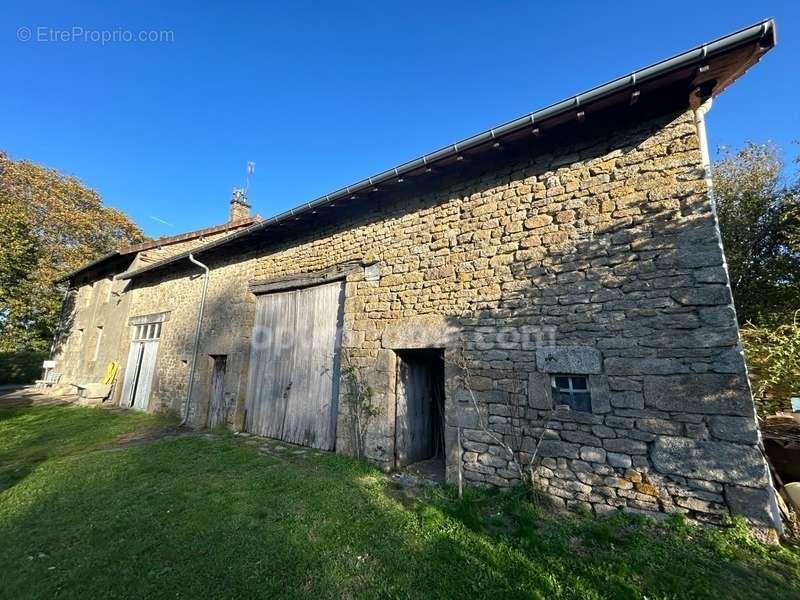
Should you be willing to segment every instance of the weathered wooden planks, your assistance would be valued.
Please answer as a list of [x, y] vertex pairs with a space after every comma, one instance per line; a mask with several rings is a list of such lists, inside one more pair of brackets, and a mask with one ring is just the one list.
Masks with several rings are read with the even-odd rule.
[[396, 420], [396, 466], [400, 467], [433, 457], [443, 450], [437, 442], [437, 437], [440, 432], [442, 415], [437, 403], [441, 402], [443, 395], [443, 376], [440, 351], [432, 350], [418, 350], [399, 352], [397, 391]]
[[211, 389], [211, 396], [207, 421], [208, 428], [212, 428], [225, 422], [224, 397], [224, 384], [227, 362], [227, 357], [223, 355], [213, 357], [212, 384]]
[[251, 366], [248, 386], [246, 427], [249, 432], [323, 449], [333, 449], [335, 445], [335, 420], [337, 404], [343, 282], [338, 282], [258, 296], [251, 356]]
[[250, 291], [257, 294], [262, 294], [311, 287], [338, 280], [343, 279], [350, 273], [363, 268], [362, 264], [355, 262], [341, 263], [331, 268], [322, 270], [250, 282]]

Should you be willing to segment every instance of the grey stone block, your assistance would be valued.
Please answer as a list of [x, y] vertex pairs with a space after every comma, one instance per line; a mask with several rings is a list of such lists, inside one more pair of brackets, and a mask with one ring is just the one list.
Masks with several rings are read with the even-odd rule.
[[730, 327], [734, 325], [735, 321], [735, 312], [729, 307], [725, 306], [723, 307], [716, 307], [702, 308], [698, 311], [701, 319], [706, 323], [713, 326], [725, 326]]
[[480, 453], [488, 451], [489, 445], [477, 442], [473, 442], [469, 440], [462, 440], [462, 446], [464, 450], [476, 452]]
[[600, 424], [604, 421], [602, 415], [581, 411], [575, 411], [567, 409], [565, 410], [559, 410], [555, 411], [552, 417], [553, 421], [576, 423], [589, 425]]
[[536, 353], [537, 369], [544, 373], [587, 374], [597, 374], [601, 372], [602, 360], [601, 353], [594, 348], [583, 346], [549, 346], [538, 348]]
[[610, 415], [605, 417], [605, 421], [606, 425], [610, 427], [624, 429], [632, 429], [635, 423], [635, 420], [631, 418], [620, 417], [618, 416]]
[[655, 440], [656, 434], [648, 432], [637, 430], [632, 430], [625, 433], [629, 439], [645, 442], [651, 442]]
[[613, 438], [617, 436], [614, 430], [604, 425], [593, 425], [592, 428], [592, 433], [596, 436], [600, 438]]
[[590, 446], [601, 446], [601, 440], [591, 434], [579, 431], [562, 431], [561, 436], [565, 441], [577, 443]]
[[597, 375], [589, 375], [589, 386], [591, 398], [591, 409], [593, 414], [603, 414], [611, 411], [611, 392], [608, 384], [608, 380], [605, 376]]
[[669, 375], [677, 373], [689, 372], [689, 367], [683, 364], [680, 360], [673, 358], [632, 358], [613, 357], [605, 359], [604, 363], [606, 372], [610, 375], [624, 376], [641, 375]]
[[539, 447], [539, 452], [542, 457], [562, 457], [574, 459], [578, 459], [579, 455], [580, 445], [554, 440], [543, 440]]
[[742, 353], [737, 346], [729, 349], [717, 356], [711, 365], [711, 371], [719, 373], [726, 373], [736, 374], [744, 372], [744, 359]]
[[775, 527], [779, 521], [774, 511], [776, 506], [771, 500], [771, 491], [767, 488], [752, 488], [734, 485], [725, 485], [725, 492], [726, 500], [732, 514], [742, 516], [758, 525], [766, 527]]
[[679, 422], [670, 421], [662, 419], [645, 418], [641, 419], [638, 419], [636, 425], [638, 429], [655, 434], [676, 435], [680, 435], [683, 430], [683, 424]]
[[610, 389], [614, 391], [642, 391], [642, 382], [639, 380], [627, 377], [609, 377], [608, 380]]
[[488, 453], [483, 453], [478, 458], [479, 463], [485, 465], [503, 469], [508, 466], [508, 461], [506, 460]]
[[720, 414], [748, 416], [753, 414], [753, 405], [750, 397], [748, 385], [743, 376], [718, 374], [695, 374], [662, 377], [650, 376], [645, 377], [644, 388], [645, 406], [667, 411], [706, 414]]
[[604, 448], [611, 451], [629, 454], [645, 454], [647, 451], [647, 443], [641, 441], [621, 438], [617, 438], [615, 439], [607, 439], [603, 441]]
[[758, 438], [758, 433], [755, 421], [751, 418], [746, 417], [714, 416], [709, 421], [711, 434], [716, 438], [728, 441], [743, 443], [756, 443]]
[[669, 295], [680, 304], [690, 306], [704, 306], [725, 305], [730, 304], [731, 300], [730, 293], [726, 285], [707, 285], [700, 287], [674, 289]]
[[445, 317], [434, 315], [424, 315], [410, 318], [385, 328], [381, 340], [383, 348], [396, 349], [425, 348], [438, 348], [452, 346], [457, 339], [458, 329], [451, 321]]
[[550, 410], [553, 408], [552, 395], [550, 381], [550, 377], [543, 373], [530, 373], [528, 379], [528, 403], [531, 408], [542, 410]]
[[605, 449], [593, 447], [585, 446], [580, 448], [580, 456], [582, 460], [590, 462], [603, 463], [606, 461], [606, 453]]
[[708, 429], [704, 423], [686, 423], [685, 426], [686, 432], [686, 436], [694, 438], [704, 439], [708, 437]]
[[612, 406], [619, 408], [644, 409], [644, 399], [641, 392], [633, 391], [623, 391], [621, 392], [613, 392], [610, 397], [610, 402]]
[[663, 436], [657, 439], [653, 444], [650, 456], [654, 467], [658, 472], [698, 479], [703, 479], [727, 483], [741, 484], [759, 487], [767, 484], [765, 461], [756, 447], [724, 442], [718, 442], [680, 437]]
[[632, 465], [632, 461], [630, 456], [625, 454], [613, 452], [607, 452], [606, 456], [608, 464], [614, 467], [623, 468], [630, 468]]

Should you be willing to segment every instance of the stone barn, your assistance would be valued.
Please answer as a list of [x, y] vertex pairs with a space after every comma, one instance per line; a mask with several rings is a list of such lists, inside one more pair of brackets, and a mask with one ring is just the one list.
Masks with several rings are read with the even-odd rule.
[[[94, 304], [81, 305], [83, 290], [111, 273], [121, 297], [118, 340], [102, 348], [98, 360], [119, 359], [121, 376], [110, 400], [139, 410], [173, 410], [196, 428], [225, 424], [242, 431], [342, 453], [362, 455], [386, 469], [413, 468], [478, 485], [512, 486], [529, 475], [557, 501], [602, 513], [620, 508], [656, 516], [675, 512], [712, 523], [733, 512], [765, 527], [775, 524], [773, 493], [762, 452], [714, 206], [704, 122], [712, 100], [775, 45], [774, 22], [765, 21], [410, 161], [271, 218], [249, 222], [240, 212], [234, 228], [154, 259], [121, 263], [117, 257], [100, 260], [70, 278], [79, 306], [65, 312], [65, 321], [96, 327]], [[90, 374], [86, 356], [94, 343], [66, 325], [56, 358], [71, 373]]]

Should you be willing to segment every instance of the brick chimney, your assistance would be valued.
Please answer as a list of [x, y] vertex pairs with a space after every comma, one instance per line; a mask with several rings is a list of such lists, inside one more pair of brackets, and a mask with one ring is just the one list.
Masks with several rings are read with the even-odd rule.
[[242, 188], [233, 188], [233, 195], [230, 204], [229, 222], [231, 222], [249, 218], [251, 205], [247, 201], [245, 193]]

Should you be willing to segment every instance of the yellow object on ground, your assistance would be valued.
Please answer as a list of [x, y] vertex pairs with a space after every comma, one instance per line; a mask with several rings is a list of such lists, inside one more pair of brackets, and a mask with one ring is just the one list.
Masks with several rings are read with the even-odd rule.
[[119, 366], [119, 362], [111, 361], [107, 366], [106, 373], [104, 377], [101, 381], [102, 384], [109, 385], [114, 381]]

